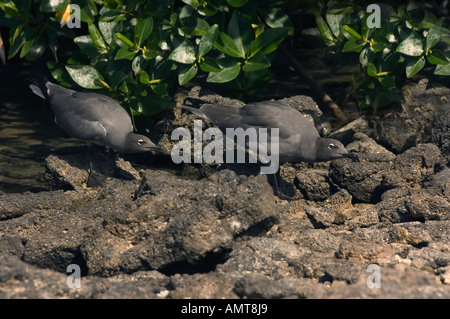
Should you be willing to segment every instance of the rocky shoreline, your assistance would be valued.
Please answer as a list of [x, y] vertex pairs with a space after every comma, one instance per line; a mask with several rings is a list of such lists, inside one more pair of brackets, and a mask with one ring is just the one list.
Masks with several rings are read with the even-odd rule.
[[[101, 187], [86, 188], [88, 154], [51, 155], [47, 158], [45, 179], [52, 190], [38, 193], [6, 194], [0, 196], [0, 298], [450, 298], [450, 89], [422, 80], [416, 85], [406, 89], [402, 112], [371, 120], [360, 118], [332, 134], [360, 156], [360, 163], [345, 159], [319, 164], [287, 164], [282, 167], [283, 191], [299, 200], [283, 201], [276, 198], [266, 177], [242, 166], [202, 167], [191, 165], [171, 166], [136, 169], [127, 161], [101, 149], [94, 156], [94, 169], [107, 177]], [[151, 138], [170, 150], [174, 142], [170, 140], [170, 132], [177, 127], [190, 127], [194, 116], [178, 110], [157, 122]], [[331, 129], [312, 99], [303, 95], [281, 100], [311, 116], [324, 134], [329, 134]], [[190, 91], [188, 102], [196, 99], [235, 106], [243, 103], [206, 92], [197, 87]], [[78, 265], [81, 273], [81, 288], [67, 287], [67, 267], [71, 264]], [[368, 265], [378, 266], [380, 288], [369, 288], [368, 281], [372, 274]]]

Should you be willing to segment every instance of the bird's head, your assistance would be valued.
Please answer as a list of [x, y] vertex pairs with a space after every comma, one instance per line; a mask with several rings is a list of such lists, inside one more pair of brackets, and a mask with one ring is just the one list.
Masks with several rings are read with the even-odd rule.
[[359, 162], [359, 159], [357, 155], [351, 152], [349, 152], [341, 142], [337, 140], [329, 138], [318, 138], [316, 145], [316, 158], [320, 161], [326, 161], [343, 158], [349, 158], [353, 161]]
[[136, 134], [131, 132], [131, 133], [127, 135], [126, 142], [126, 149], [128, 153], [139, 153], [144, 152], [153, 151], [158, 153], [167, 154], [167, 150], [164, 148], [160, 146], [154, 144], [149, 138], [145, 136], [140, 134]]

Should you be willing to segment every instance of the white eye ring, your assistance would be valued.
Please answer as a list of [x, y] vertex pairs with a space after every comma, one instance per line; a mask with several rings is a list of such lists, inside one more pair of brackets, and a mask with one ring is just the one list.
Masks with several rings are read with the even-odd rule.
[[144, 144], [144, 140], [143, 139], [139, 139], [137, 142], [138, 145], [140, 145]]
[[328, 146], [329, 149], [331, 149], [335, 148], [335, 145], [332, 143], [331, 142]]

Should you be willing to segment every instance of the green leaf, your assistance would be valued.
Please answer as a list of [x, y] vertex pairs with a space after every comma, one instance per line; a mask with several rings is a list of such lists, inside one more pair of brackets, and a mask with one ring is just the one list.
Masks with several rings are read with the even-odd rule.
[[200, 64], [200, 68], [205, 72], [217, 72], [221, 71], [221, 68], [214, 59], [208, 56], [206, 57], [204, 57], [204, 59]]
[[196, 61], [195, 48], [193, 44], [188, 40], [187, 39], [183, 39], [181, 43], [175, 47], [175, 49], [170, 53], [169, 58], [170, 59], [177, 62], [184, 64], [191, 64], [195, 62]]
[[230, 6], [235, 7], [241, 7], [247, 4], [248, 0], [227, 0], [227, 2]]
[[385, 36], [381, 35], [376, 35], [373, 39], [373, 41], [370, 47], [371, 47], [372, 51], [375, 52], [381, 51], [389, 47], [390, 47], [390, 43], [386, 41]]
[[40, 31], [28, 52], [26, 56], [27, 61], [32, 61], [37, 59], [42, 56], [45, 51], [46, 45], [46, 43], [44, 33], [44, 29], [41, 29]]
[[442, 30], [443, 28], [439, 26], [435, 25], [433, 25], [429, 30], [428, 34], [426, 38], [426, 48], [427, 50], [433, 48], [441, 39]]
[[238, 50], [240, 57], [245, 58], [247, 52], [251, 44], [251, 42], [254, 38], [253, 30], [249, 21], [238, 11], [234, 11], [229, 22], [227, 31], [228, 35], [232, 38]]
[[206, 55], [213, 47], [215, 42], [216, 42], [218, 34], [218, 25], [216, 24], [208, 28], [208, 29], [202, 37], [198, 47], [198, 53], [199, 57], [202, 57]]
[[233, 40], [227, 34], [223, 32], [219, 32], [219, 35], [216, 42], [214, 44], [217, 49], [226, 54], [233, 57], [238, 58], [244, 58], [241, 54], [238, 48]]
[[345, 15], [347, 14], [329, 14], [329, 11], [328, 11], [325, 18], [328, 25], [329, 25], [330, 29], [333, 34], [335, 38], [339, 38], [341, 34], [341, 27], [343, 22], [347, 16]]
[[368, 64], [367, 62], [367, 67], [366, 71], [368, 75], [372, 77], [376, 77], [377, 75], [377, 70], [375, 65], [374, 64], [369, 62]]
[[266, 59], [265, 54], [260, 51], [248, 60], [245, 63], [242, 67], [242, 71], [246, 72], [256, 71], [270, 67], [270, 62]]
[[141, 113], [147, 116], [156, 114], [161, 112], [165, 110], [173, 109], [174, 108], [176, 104], [173, 98], [157, 96], [152, 94], [144, 97], [139, 98], [140, 101], [142, 101], [142, 109]]
[[4, 12], [12, 17], [23, 17], [23, 13], [17, 8], [16, 4], [12, 1], [4, 1], [0, 2], [0, 7]]
[[109, 22], [99, 21], [98, 23], [98, 27], [106, 43], [110, 46], [113, 41], [115, 32], [119, 29], [119, 23], [117, 22]]
[[440, 51], [436, 49], [433, 49], [431, 53], [427, 55], [427, 59], [429, 63], [434, 64], [445, 65], [449, 63], [449, 62], [445, 55]]
[[90, 57], [94, 57], [98, 55], [99, 51], [98, 48], [93, 42], [92, 38], [88, 35], [85, 35], [77, 37], [73, 40], [75, 44], [77, 44], [83, 53]]
[[197, 74], [198, 68], [196, 65], [190, 65], [192, 66], [184, 65], [180, 68], [180, 71], [178, 77], [179, 85], [182, 86], [188, 82]]
[[117, 0], [105, 0], [103, 1], [105, 6], [106, 7], [110, 9], [119, 9], [122, 5], [121, 1]]
[[95, 45], [100, 48], [104, 50], [108, 50], [106, 49], [108, 48], [100, 32], [96, 26], [93, 23], [89, 22], [88, 25], [88, 30], [91, 37]]
[[[116, 35], [120, 41], [124, 44], [129, 47], [134, 47], [134, 43], [125, 36], [119, 32], [117, 32]], [[120, 44], [122, 43], [118, 43], [119, 45], [124, 46]]]
[[359, 33], [349, 26], [348, 25], [344, 25], [343, 28], [347, 33], [348, 34], [344, 33], [344, 35], [347, 35], [347, 34], [351, 36], [350, 38], [347, 36], [345, 36], [349, 39], [351, 39], [351, 38], [359, 40], [363, 39], [362, 38], [362, 37]]
[[95, 21], [94, 20], [94, 16], [98, 14], [96, 5], [93, 0], [77, 0], [77, 3], [80, 7], [80, 20], [87, 23]]
[[261, 50], [265, 55], [277, 49], [279, 44], [282, 42], [287, 35], [289, 31], [289, 27], [283, 27], [281, 28], [274, 28], [268, 29], [261, 33], [252, 43], [250, 50], [251, 54], [250, 55], [251, 58], [253, 56]]
[[413, 76], [423, 68], [425, 64], [425, 59], [421, 58], [423, 57], [418, 57], [418, 58], [408, 61], [406, 68], [406, 72], [407, 78], [411, 78]]
[[339, 1], [332, 1], [326, 6], [328, 6], [327, 15], [345, 15], [348, 13], [352, 13], [354, 9], [349, 4], [349, 3], [344, 2], [341, 4], [340, 5]]
[[363, 48], [365, 45], [366, 44], [360, 41], [350, 40], [348, 40], [343, 47], [342, 52], [360, 52]]
[[422, 20], [420, 21], [419, 28], [430, 28], [437, 22], [437, 18], [436, 17], [431, 11], [425, 10], [423, 12], [424, 16]]
[[395, 77], [393, 76], [388, 75], [384, 76], [378, 77], [379, 82], [386, 88], [395, 88], [396, 86], [395, 81]]
[[208, 23], [204, 20], [200, 18], [196, 18], [195, 20], [192, 20], [193, 25], [192, 36], [203, 36], [205, 33], [210, 27]]
[[159, 82], [155, 84], [150, 86], [153, 92], [160, 96], [167, 96], [169, 95], [168, 90], [168, 84], [163, 82]]
[[239, 62], [238, 61], [235, 65], [225, 68], [223, 68], [220, 72], [214, 73], [209, 73], [208, 77], [207, 78], [207, 82], [214, 83], [223, 83], [228, 82], [234, 79], [238, 76], [240, 72], [241, 66]]
[[198, 13], [203, 16], [205, 15], [208, 16], [212, 16], [216, 14], [217, 13], [217, 9], [212, 5], [210, 1], [201, 1], [201, 3], [198, 1], [194, 1], [200, 4], [199, 8], [198, 6], [197, 9]]
[[25, 42], [23, 44], [22, 49], [20, 54], [20, 58], [22, 58], [27, 55], [28, 51], [29, 52], [32, 47], [32, 46], [37, 39], [37, 37], [36, 36], [39, 30], [38, 28], [33, 28], [33, 31], [31, 32], [27, 32], [27, 34], [25, 38]]
[[328, 45], [329, 44], [335, 44], [336, 42], [336, 40], [328, 25], [324, 19], [318, 14], [316, 16], [316, 24], [319, 31], [322, 37]]
[[142, 70], [139, 75], [139, 79], [140, 83], [144, 84], [148, 84], [150, 79], [148, 73], [146, 71]]
[[[11, 34], [13, 30], [14, 30], [14, 35], [9, 38], [10, 45], [8, 53], [8, 59], [10, 59], [16, 55], [22, 47], [27, 40], [27, 39], [33, 32], [34, 34], [38, 31], [38, 27], [34, 27], [23, 30], [23, 24], [17, 26], [16, 30], [12, 29], [11, 30]], [[34, 40], [34, 35], [33, 38]]]
[[8, 59], [10, 59], [14, 57], [18, 52], [26, 41], [27, 33], [30, 33], [34, 31], [32, 30], [37, 30], [37, 28], [33, 28], [25, 29], [23, 32], [22, 29], [23, 25], [19, 25], [16, 29], [14, 36], [15, 37], [10, 37], [10, 42], [12, 41], [14, 42], [10, 43], [10, 47], [8, 51]]
[[264, 21], [270, 28], [274, 28], [289, 27], [289, 34], [293, 36], [293, 29], [291, 21], [288, 16], [281, 8], [271, 7], [258, 7], [258, 12]]
[[143, 17], [145, 18], [140, 18], [137, 23], [135, 29], [135, 42], [137, 46], [139, 46], [148, 38], [151, 33], [153, 29], [153, 18], [151, 17]]
[[65, 65], [61, 63], [58, 63], [54, 61], [47, 61], [46, 65], [55, 80], [61, 85], [65, 87], [70, 87], [73, 85], [69, 82], [72, 82], [71, 78], [68, 73], [65, 69]]
[[448, 65], [437, 65], [434, 72], [435, 75], [443, 75], [447, 76], [450, 75], [450, 64], [446, 64]]
[[112, 12], [106, 12], [102, 14], [102, 11], [100, 11], [101, 15], [99, 21], [100, 22], [117, 22], [121, 21], [126, 20], [126, 16], [124, 13]]
[[155, 43], [150, 42], [147, 46], [146, 45], [143, 51], [144, 56], [146, 60], [152, 59], [160, 55], [162, 52], [161, 48]]
[[422, 40], [418, 34], [414, 31], [411, 31], [410, 35], [399, 44], [396, 50], [396, 52], [397, 52], [410, 56], [416, 56], [414, 57], [421, 56], [423, 53]]
[[79, 85], [84, 88], [91, 89], [100, 89], [105, 87], [99, 82], [104, 80], [100, 73], [94, 68], [88, 65], [66, 65], [66, 69], [73, 80]]
[[115, 60], [125, 59], [132, 60], [135, 56], [138, 51], [138, 50], [133, 47], [121, 47], [117, 52], [115, 56]]

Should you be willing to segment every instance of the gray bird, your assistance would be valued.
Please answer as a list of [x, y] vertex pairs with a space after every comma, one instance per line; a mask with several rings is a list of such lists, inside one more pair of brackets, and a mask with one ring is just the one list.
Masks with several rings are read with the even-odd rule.
[[[320, 162], [343, 158], [349, 158], [355, 161], [359, 161], [358, 157], [353, 153], [349, 152], [340, 141], [334, 139], [321, 137], [315, 127], [309, 120], [296, 110], [279, 102], [266, 101], [262, 102], [256, 102], [247, 104], [240, 108], [209, 104], [203, 104], [199, 109], [182, 105], [183, 108], [206, 119], [218, 127], [223, 132], [228, 128], [236, 128], [240, 127], [245, 129], [252, 127], [258, 130], [258, 128], [279, 128], [279, 163], [292, 162], [307, 162], [311, 163]], [[281, 193], [278, 187], [277, 177], [279, 177], [279, 169], [274, 177], [275, 193], [280, 197], [288, 197]]]
[[[71, 136], [78, 139], [100, 145], [107, 146], [121, 153], [138, 153], [152, 151], [167, 154], [165, 149], [156, 145], [147, 137], [133, 132], [133, 126], [130, 117], [123, 107], [119, 105], [116, 101], [105, 95], [94, 93], [84, 93], [65, 88], [59, 85], [50, 82], [43, 76], [37, 75], [30, 87], [35, 94], [49, 102], [54, 113], [55, 117], [55, 122], [66, 132]], [[90, 160], [90, 177], [92, 172], [92, 164]]]

